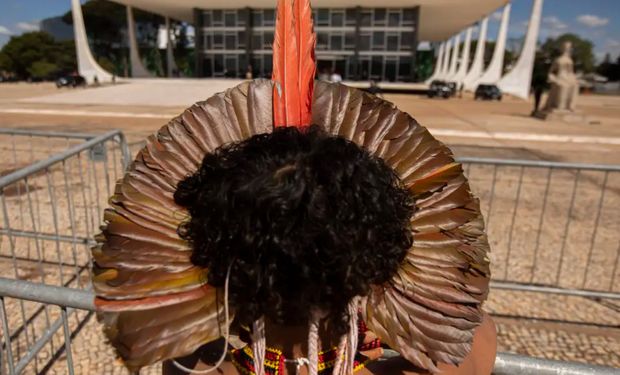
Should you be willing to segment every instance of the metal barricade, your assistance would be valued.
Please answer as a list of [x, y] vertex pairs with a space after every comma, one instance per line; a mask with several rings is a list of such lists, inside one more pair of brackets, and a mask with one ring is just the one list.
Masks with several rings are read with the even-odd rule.
[[[90, 250], [94, 236], [98, 232], [107, 200], [131, 159], [123, 133], [115, 130], [101, 135], [0, 129], [0, 148], [3, 156], [0, 160], [0, 225], [0, 275], [20, 281], [84, 290], [90, 290]], [[74, 334], [90, 319], [92, 312], [51, 308], [46, 304], [32, 302], [26, 299], [2, 300], [2, 329], [5, 337], [0, 357], [2, 366], [8, 366], [10, 373], [38, 373], [49, 369], [57, 358], [65, 355], [67, 363], [71, 362], [71, 352], [63, 350], [63, 339], [60, 330]]]
[[[71, 343], [93, 315], [93, 296], [90, 290], [90, 247], [99, 228], [107, 198], [112, 194], [116, 182], [130, 161], [129, 149], [122, 133], [116, 131], [97, 136], [83, 134], [0, 129], [0, 173], [0, 212], [3, 219], [0, 234], [0, 318], [3, 342], [0, 352], [0, 374], [40, 373], [60, 364], [72, 375], [75, 367]], [[474, 191], [480, 197], [492, 249], [493, 287], [497, 288], [609, 298], [619, 298], [619, 288], [616, 284], [619, 258], [619, 239], [620, 167], [516, 160], [460, 158]], [[496, 374], [606, 374], [615, 371], [608, 368], [537, 359], [500, 353], [496, 362]]]
[[[7, 326], [5, 305], [3, 301], [7, 297], [30, 300], [48, 304], [58, 305], [63, 313], [62, 318], [61, 316], [67, 356], [68, 373], [73, 374], [73, 363], [69, 360], [71, 351], [71, 334], [68, 328], [67, 312], [73, 309], [95, 310], [94, 301], [94, 295], [89, 292], [69, 288], [44, 285], [23, 281], [0, 278], [0, 311], [4, 332], [8, 332]], [[499, 375], [608, 375], [617, 374], [617, 369], [608, 367], [569, 362], [548, 360], [507, 353], [498, 353], [493, 373]], [[14, 364], [9, 362], [9, 369]]]
[[620, 299], [620, 285], [616, 282], [619, 278], [620, 232], [620, 166], [537, 161], [472, 158], [460, 158], [473, 191], [481, 199], [481, 207], [487, 223], [487, 231], [491, 248], [491, 262], [494, 288], [536, 292], [574, 295], [599, 298]]

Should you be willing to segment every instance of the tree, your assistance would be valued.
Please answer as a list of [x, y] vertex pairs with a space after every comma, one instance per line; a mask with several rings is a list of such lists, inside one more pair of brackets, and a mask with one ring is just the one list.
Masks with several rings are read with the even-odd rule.
[[36, 61], [29, 67], [26, 69], [32, 78], [47, 78], [51, 76], [58, 71], [58, 67], [56, 64], [45, 61]]
[[0, 58], [1, 69], [14, 74], [18, 77], [23, 79], [33, 77], [42, 78], [49, 77], [56, 74], [68, 72], [74, 70], [76, 65], [75, 50], [73, 42], [56, 42], [51, 35], [44, 32], [30, 32], [21, 35], [12, 37], [0, 52], [0, 54], [4, 57]]
[[5, 52], [0, 51], [0, 73], [4, 71], [10, 71], [10, 69], [12, 66], [10, 58], [4, 53]]
[[603, 61], [597, 68], [597, 73], [601, 75], [606, 77], [610, 81], [616, 81], [620, 80], [620, 55], [615, 63], [611, 61], [611, 54], [607, 53]]
[[562, 47], [565, 42], [571, 42], [573, 50], [572, 53], [575, 69], [577, 72], [588, 73], [593, 72], [595, 67], [595, 60], [593, 52], [593, 44], [590, 40], [583, 39], [576, 35], [571, 33], [567, 33], [555, 38], [548, 38], [541, 47], [541, 51], [544, 57], [549, 60], [552, 61], [562, 53]]

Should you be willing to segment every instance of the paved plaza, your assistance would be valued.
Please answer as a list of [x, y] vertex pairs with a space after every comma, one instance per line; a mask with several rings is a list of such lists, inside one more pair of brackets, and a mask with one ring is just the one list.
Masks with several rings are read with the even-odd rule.
[[[620, 291], [620, 269], [616, 266], [618, 249], [617, 234], [620, 227], [620, 183], [618, 173], [606, 175], [598, 172], [584, 172], [576, 176], [569, 171], [554, 171], [546, 191], [546, 171], [505, 167], [493, 169], [484, 165], [465, 165], [465, 169], [487, 219], [494, 279], [549, 284], [557, 274], [562, 287]], [[386, 94], [385, 98], [413, 116], [460, 156], [610, 164], [620, 164], [620, 97], [588, 95], [580, 98], [580, 107], [588, 118], [586, 123], [544, 122], [530, 117], [531, 103], [511, 98], [498, 102], [474, 101], [470, 94], [448, 100], [403, 94]], [[145, 80], [98, 88], [58, 90], [50, 84], [0, 84], [0, 127], [92, 133], [121, 129], [127, 136], [134, 153], [144, 139], [193, 102], [203, 100], [235, 82], [220, 80]], [[620, 301], [493, 289], [485, 306], [497, 322], [499, 350], [545, 358], [575, 361], [620, 367]], [[66, 265], [86, 264], [87, 246], [61, 248], [65, 267], [59, 271], [54, 258], [58, 249], [52, 241], [43, 244], [44, 267], [38, 267], [28, 260], [35, 248], [25, 239], [19, 246], [17, 271], [9, 254], [8, 241], [0, 241], [0, 275], [37, 282], [45, 278], [46, 283], [59, 284], [61, 275], [74, 287], [83, 287], [88, 277], [88, 270], [72, 268]], [[80, 329], [75, 335], [72, 352], [77, 374], [126, 374], [105, 341], [95, 316], [81, 312], [69, 318], [71, 329]], [[89, 182], [80, 181], [80, 175], [69, 172], [64, 183], [62, 169], [51, 173], [55, 195], [76, 197], [72, 205], [80, 213], [78, 217], [61, 216], [56, 225], [65, 230], [71, 227], [70, 220], [89, 222], [99, 214], [94, 204], [105, 205], [105, 194], [113, 187], [107, 181], [98, 181], [96, 197], [79, 198]], [[15, 154], [20, 163], [0, 159], [0, 175], [66, 148], [67, 144], [31, 140], [27, 149], [18, 149]], [[47, 345], [28, 369], [56, 374], [66, 374], [66, 355], [60, 347], [62, 334], [60, 329], [53, 346]], [[29, 183], [27, 191], [38, 197], [37, 228], [54, 231], [49, 216], [53, 201], [46, 198], [46, 176], [36, 176]], [[18, 223], [27, 204], [26, 186], [21, 186], [7, 198], [13, 222]], [[51, 320], [59, 315], [56, 307], [45, 312], [41, 310], [25, 332], [42, 333], [48, 315]], [[23, 319], [17, 301], [8, 299], [9, 322], [18, 326]], [[112, 183], [118, 170], [111, 164], [93, 166], [93, 175], [106, 176]], [[8, 153], [16, 138], [0, 138], [0, 147]], [[23, 352], [28, 345], [26, 336], [19, 334], [16, 347]], [[39, 308], [37, 304], [27, 303], [25, 309], [30, 315]], [[156, 366], [140, 373], [155, 374], [160, 371]], [[51, 357], [56, 359], [50, 367], [45, 365]], [[566, 261], [560, 261], [559, 253], [566, 254]], [[541, 233], [538, 239], [531, 235], [535, 230]], [[568, 237], [563, 242], [556, 239], [563, 235]], [[60, 204], [57, 210], [69, 210]]]

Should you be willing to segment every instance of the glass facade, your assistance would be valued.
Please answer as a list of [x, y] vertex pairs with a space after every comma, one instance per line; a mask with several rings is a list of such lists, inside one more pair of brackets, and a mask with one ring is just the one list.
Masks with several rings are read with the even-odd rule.
[[[317, 43], [316, 50], [318, 74], [327, 74], [337, 71], [344, 79], [355, 80], [400, 81], [412, 81], [417, 43], [418, 8], [358, 8], [320, 8], [313, 11], [315, 30], [317, 34]], [[246, 8], [234, 10], [195, 10], [196, 23], [197, 71], [203, 77], [245, 77], [247, 70], [251, 69], [254, 77], [270, 77], [272, 68], [272, 47], [276, 14], [274, 9], [255, 9]]]

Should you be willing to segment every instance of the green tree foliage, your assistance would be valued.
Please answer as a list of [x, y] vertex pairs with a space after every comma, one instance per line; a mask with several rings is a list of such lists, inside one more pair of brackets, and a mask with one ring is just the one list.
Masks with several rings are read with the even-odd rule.
[[73, 42], [56, 42], [51, 35], [44, 32], [30, 32], [21, 35], [12, 37], [0, 52], [0, 63], [1, 69], [13, 74], [22, 79], [34, 77], [39, 78], [46, 78], [65, 73], [69, 73], [75, 70], [76, 64], [75, 50]]
[[620, 81], [620, 57], [619, 55], [615, 63], [611, 61], [611, 54], [607, 53], [603, 61], [597, 68], [597, 73], [601, 75], [606, 77], [610, 81]]
[[540, 49], [543, 55], [543, 57], [551, 62], [562, 53], [562, 47], [565, 42], [571, 42], [573, 50], [572, 53], [575, 69], [578, 72], [589, 73], [594, 71], [595, 65], [595, 60], [593, 52], [593, 44], [590, 40], [583, 39], [577, 35], [571, 33], [567, 33], [555, 38], [548, 38], [542, 45]]
[[51, 76], [59, 70], [57, 65], [55, 63], [51, 63], [47, 61], [36, 61], [27, 69], [29, 74], [33, 78], [46, 78]]
[[594, 62], [593, 45], [590, 41], [583, 39], [576, 35], [571, 33], [561, 35], [555, 39], [549, 38], [542, 44], [536, 54], [531, 84], [534, 89], [539, 88], [544, 89], [548, 89], [548, 72], [552, 63], [562, 52], [563, 44], [568, 41], [572, 43], [573, 48], [572, 57], [574, 62], [575, 70], [578, 72], [588, 73], [594, 71]]
[[5, 72], [9, 72], [12, 65], [10, 58], [2, 51], [0, 49], [0, 73]]

